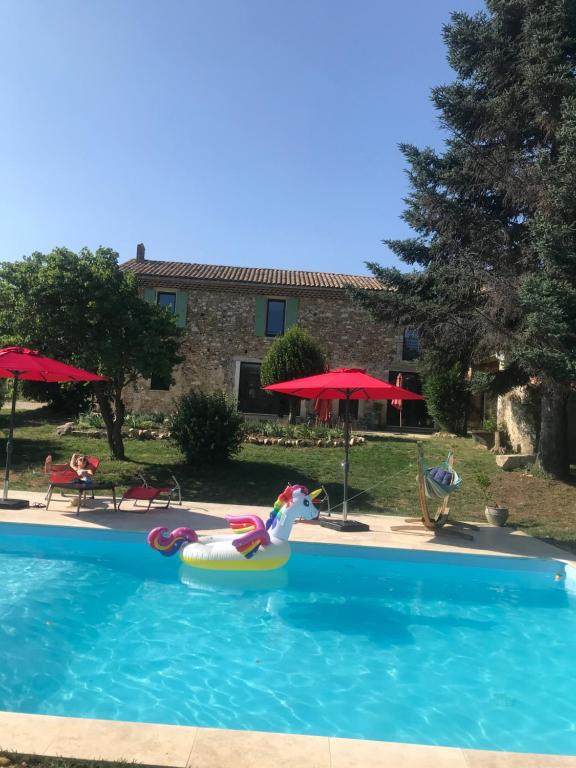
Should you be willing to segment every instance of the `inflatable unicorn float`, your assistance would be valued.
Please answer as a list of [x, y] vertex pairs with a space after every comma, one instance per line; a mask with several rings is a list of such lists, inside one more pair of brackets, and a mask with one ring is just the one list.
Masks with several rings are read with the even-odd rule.
[[290, 485], [278, 496], [266, 524], [257, 515], [235, 516], [225, 516], [235, 535], [200, 536], [191, 528], [181, 527], [169, 532], [167, 528], [159, 527], [150, 531], [147, 538], [149, 546], [167, 557], [179, 552], [183, 563], [194, 568], [227, 571], [262, 571], [278, 569], [288, 561], [291, 552], [288, 540], [296, 519], [313, 520], [319, 515], [312, 501], [322, 492], [322, 488], [310, 493], [306, 487], [301, 485]]

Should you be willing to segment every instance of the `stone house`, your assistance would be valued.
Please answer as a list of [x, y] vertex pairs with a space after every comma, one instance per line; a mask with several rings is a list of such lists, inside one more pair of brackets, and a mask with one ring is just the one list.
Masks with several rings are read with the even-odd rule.
[[[134, 412], [167, 412], [172, 409], [176, 398], [194, 388], [206, 391], [224, 390], [246, 415], [260, 418], [282, 416], [286, 411], [286, 402], [261, 391], [259, 379], [260, 365], [275, 337], [295, 323], [307, 330], [321, 345], [332, 367], [362, 367], [373, 375], [395, 383], [398, 372], [403, 372], [405, 387], [419, 391], [420, 383], [416, 369], [417, 343], [410, 332], [376, 323], [364, 309], [353, 303], [347, 293], [348, 286], [378, 291], [383, 287], [374, 277], [328, 273], [210, 265], [145, 259], [144, 245], [138, 245], [136, 258], [123, 264], [122, 268], [135, 273], [143, 298], [166, 307], [176, 315], [178, 325], [186, 329], [182, 347], [184, 362], [173, 371], [174, 385], [161, 381], [140, 381], [129, 395], [127, 405]], [[386, 403], [369, 403], [360, 401], [352, 413], [356, 419], [372, 426], [398, 425], [398, 412]], [[405, 403], [403, 422], [405, 426], [431, 426], [422, 403]], [[301, 415], [311, 412], [312, 404], [302, 401]], [[333, 414], [339, 414], [340, 403], [333, 402]]]

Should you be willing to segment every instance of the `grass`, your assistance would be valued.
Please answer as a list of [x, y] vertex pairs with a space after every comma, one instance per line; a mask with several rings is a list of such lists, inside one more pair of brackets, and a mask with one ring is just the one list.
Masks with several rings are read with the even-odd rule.
[[[10, 752], [0, 752], [1, 768], [128, 768], [129, 765], [133, 768], [138, 768], [136, 764], [124, 762], [113, 762], [72, 759], [19, 754]], [[6, 763], [1, 758], [4, 758], [10, 762]]]
[[[179, 450], [169, 441], [125, 441], [127, 461], [109, 461], [106, 441], [98, 439], [56, 435], [55, 427], [65, 420], [42, 410], [17, 412], [11, 488], [44, 491], [47, 484], [42, 469], [46, 454], [51, 453], [55, 462], [66, 462], [75, 450], [104, 459], [97, 477], [114, 482], [121, 490], [138, 482], [138, 473], [143, 474], [151, 484], [166, 484], [173, 473], [182, 485], [184, 499], [198, 501], [270, 506], [287, 483], [302, 483], [312, 488], [323, 485], [328, 489], [333, 507], [342, 501], [342, 448], [294, 448], [245, 444], [237, 457], [221, 466], [194, 468], [186, 465]], [[576, 485], [549, 480], [527, 472], [505, 473], [498, 469], [493, 456], [470, 439], [435, 436], [425, 440], [426, 462], [431, 466], [444, 459], [450, 446], [455, 448], [456, 467], [464, 479], [462, 491], [451, 496], [451, 512], [454, 517], [467, 520], [484, 520], [483, 511], [487, 498], [510, 506], [510, 523], [533, 534], [576, 552]], [[416, 440], [392, 436], [386, 437], [369, 437], [364, 445], [352, 447], [350, 451], [350, 495], [352, 511], [410, 516], [418, 514], [416, 451]], [[0, 413], [0, 453], [4, 451], [8, 413]]]

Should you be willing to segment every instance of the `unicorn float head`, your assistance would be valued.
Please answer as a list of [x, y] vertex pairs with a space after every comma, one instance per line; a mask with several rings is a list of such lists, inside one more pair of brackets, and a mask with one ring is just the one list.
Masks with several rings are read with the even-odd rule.
[[168, 557], [178, 552], [183, 563], [192, 567], [214, 570], [271, 570], [280, 567], [286, 563], [291, 553], [288, 541], [294, 523], [298, 518], [313, 520], [319, 515], [313, 501], [321, 492], [321, 488], [311, 493], [304, 485], [289, 485], [277, 498], [266, 524], [256, 515], [238, 516], [226, 516], [227, 522], [236, 535], [199, 536], [193, 529], [181, 527], [169, 533], [166, 528], [155, 528], [147, 535], [148, 545]]

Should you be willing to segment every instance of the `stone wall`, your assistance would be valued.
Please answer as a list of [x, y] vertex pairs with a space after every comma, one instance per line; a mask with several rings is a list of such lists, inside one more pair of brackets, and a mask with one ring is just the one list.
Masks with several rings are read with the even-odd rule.
[[[274, 339], [255, 335], [256, 296], [283, 298], [297, 297], [299, 301], [297, 323], [319, 341], [332, 367], [364, 367], [370, 373], [387, 381], [388, 369], [415, 370], [415, 364], [400, 362], [402, 346], [402, 329], [387, 328], [374, 322], [366, 311], [353, 303], [343, 289], [295, 288], [227, 283], [207, 284], [200, 281], [139, 278], [141, 288], [150, 287], [160, 290], [186, 290], [188, 294], [187, 331], [182, 347], [185, 360], [174, 372], [175, 384], [169, 391], [151, 391], [149, 381], [140, 381], [126, 399], [129, 410], [144, 412], [167, 412], [173, 409], [175, 398], [193, 388], [211, 391], [222, 389], [233, 399], [237, 396], [239, 361], [259, 362], [265, 357]], [[372, 408], [372, 404], [366, 404], [366, 411]], [[380, 414], [386, 411], [380, 407]]]
[[[498, 424], [507, 428], [511, 446], [513, 451], [525, 454], [531, 454], [536, 452], [538, 439], [540, 414], [539, 405], [529, 401], [528, 387], [518, 387], [498, 398]], [[566, 414], [568, 447], [570, 456], [572, 462], [576, 461], [576, 396], [572, 395], [568, 401]]]
[[537, 433], [536, 415], [528, 406], [528, 391], [526, 387], [517, 387], [498, 398], [497, 422], [500, 428], [506, 427], [511, 448], [514, 452], [524, 454], [531, 454], [536, 451]]

